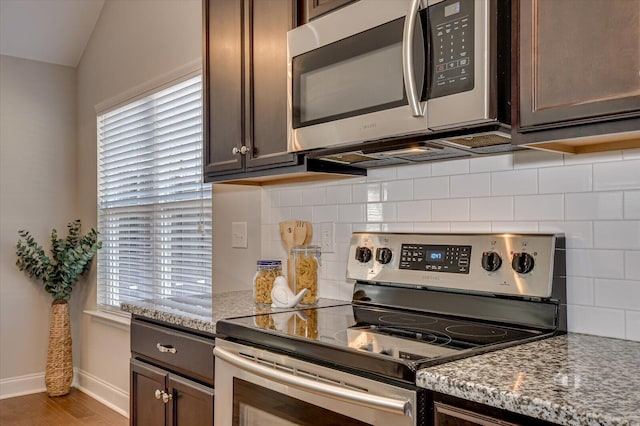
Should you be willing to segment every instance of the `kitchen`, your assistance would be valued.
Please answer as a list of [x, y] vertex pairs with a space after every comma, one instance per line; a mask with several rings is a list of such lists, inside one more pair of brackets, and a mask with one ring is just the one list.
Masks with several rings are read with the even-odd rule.
[[[346, 251], [352, 231], [419, 232], [564, 232], [567, 236], [567, 279], [569, 331], [640, 341], [640, 310], [637, 286], [640, 275], [640, 206], [640, 154], [637, 148], [573, 156], [529, 150], [492, 156], [368, 170], [369, 175], [327, 183], [285, 183], [257, 188], [226, 185], [213, 185], [213, 294], [249, 288], [257, 259], [285, 258], [276, 224], [292, 217], [316, 224], [335, 222], [336, 253], [324, 253], [320, 297], [350, 301], [352, 288], [345, 281]], [[107, 1], [77, 69], [23, 62], [14, 75], [3, 72], [3, 101], [24, 107], [15, 129], [3, 123], [2, 148], [2, 322], [2, 387], [19, 383], [29, 389], [38, 388], [38, 375], [42, 371], [48, 320], [48, 302], [15, 270], [13, 252], [17, 229], [42, 222], [42, 236], [53, 223], [63, 225], [68, 217], [80, 216], [86, 224], [93, 224], [96, 216], [95, 106], [147, 81], [156, 81], [182, 67], [201, 61], [201, 2], [129, 2]], [[129, 325], [96, 315], [96, 277], [91, 275], [71, 300], [78, 384], [102, 400], [126, 413], [129, 406]], [[34, 106], [23, 92], [10, 99], [5, 87], [19, 80], [23, 91], [38, 82], [37, 90], [59, 90]], [[231, 248], [231, 222], [247, 222], [248, 249]], [[30, 145], [13, 136], [29, 128]], [[20, 179], [26, 167], [33, 167], [31, 180]], [[37, 126], [31, 125], [35, 113]]]

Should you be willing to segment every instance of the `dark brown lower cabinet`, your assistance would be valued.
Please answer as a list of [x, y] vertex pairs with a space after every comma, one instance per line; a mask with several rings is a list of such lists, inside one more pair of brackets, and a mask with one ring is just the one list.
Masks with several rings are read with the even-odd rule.
[[214, 393], [213, 389], [138, 360], [131, 359], [131, 391], [130, 424], [143, 426], [166, 425], [211, 426], [213, 422], [214, 402]]
[[433, 426], [506, 426], [521, 425], [544, 426], [552, 425], [552, 423], [478, 403], [438, 393], [431, 393], [432, 404]]

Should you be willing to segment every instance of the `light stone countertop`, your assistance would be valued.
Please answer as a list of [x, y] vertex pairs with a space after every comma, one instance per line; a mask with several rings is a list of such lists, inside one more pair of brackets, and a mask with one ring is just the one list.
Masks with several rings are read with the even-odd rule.
[[[198, 295], [131, 303], [125, 303], [121, 304], [121, 310], [143, 317], [168, 323], [212, 334], [216, 334], [216, 322], [221, 319], [295, 310], [297, 308], [283, 309], [273, 309], [267, 306], [257, 306], [253, 301], [252, 290], [246, 290], [210, 295]], [[350, 302], [320, 298], [317, 305], [319, 307], [348, 304]]]
[[417, 376], [417, 385], [435, 391], [563, 425], [640, 425], [640, 342], [569, 333], [565, 335], [513, 347], [420, 370]]

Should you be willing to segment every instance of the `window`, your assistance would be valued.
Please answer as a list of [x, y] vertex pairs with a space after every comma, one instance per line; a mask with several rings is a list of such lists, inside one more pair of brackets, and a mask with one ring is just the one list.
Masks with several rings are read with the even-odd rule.
[[98, 253], [98, 302], [101, 306], [116, 308], [123, 302], [211, 293], [211, 188], [202, 180], [202, 116], [201, 75], [188, 79], [98, 115], [98, 229], [103, 246]]

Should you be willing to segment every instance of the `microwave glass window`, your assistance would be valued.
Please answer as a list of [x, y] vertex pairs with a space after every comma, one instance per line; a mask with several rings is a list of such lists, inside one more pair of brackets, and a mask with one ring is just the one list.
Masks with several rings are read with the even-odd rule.
[[402, 102], [404, 95], [402, 61], [402, 43], [397, 43], [350, 58], [300, 75], [300, 118], [302, 122], [306, 122], [320, 119], [337, 114], [342, 114], [392, 102]]

